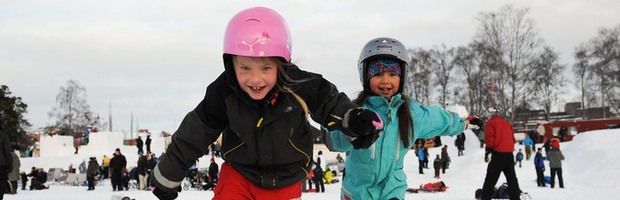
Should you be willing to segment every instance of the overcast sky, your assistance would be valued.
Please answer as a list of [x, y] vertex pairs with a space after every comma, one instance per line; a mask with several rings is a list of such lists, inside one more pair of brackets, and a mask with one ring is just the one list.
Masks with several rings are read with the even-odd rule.
[[508, 1], [488, 0], [412, 0], [390, 1], [348, 0], [259, 1], [229, 0], [219, 2], [199, 0], [169, 1], [152, 0], [140, 1], [103, 0], [99, 1], [66, 0], [50, 1], [14, 1], [0, 0], [0, 84], [8, 85], [14, 96], [21, 97], [28, 106], [27, 118], [35, 129], [53, 123], [47, 114], [56, 104], [55, 97], [69, 79], [76, 80], [87, 89], [87, 101], [92, 110], [107, 120], [111, 106], [114, 131], [130, 132], [131, 113], [135, 118], [134, 127], [147, 128], [153, 133], [163, 130], [174, 131], [186, 113], [193, 109], [203, 97], [207, 85], [223, 71], [221, 56], [224, 30], [228, 21], [235, 13], [252, 6], [266, 6], [279, 12], [287, 21], [292, 35], [293, 49], [293, 61], [303, 69], [321, 74], [351, 96], [361, 90], [356, 65], [361, 47], [370, 39], [381, 36], [389, 36], [400, 40], [409, 48], [429, 48], [442, 44], [451, 47], [465, 45], [471, 41], [477, 27], [474, 17], [481, 12], [497, 11], [506, 4], [530, 8], [529, 18], [533, 19], [540, 37], [558, 52], [563, 64], [572, 64], [573, 48], [595, 36], [600, 27], [610, 28], [620, 24], [620, 1], [608, 0], [519, 0]]

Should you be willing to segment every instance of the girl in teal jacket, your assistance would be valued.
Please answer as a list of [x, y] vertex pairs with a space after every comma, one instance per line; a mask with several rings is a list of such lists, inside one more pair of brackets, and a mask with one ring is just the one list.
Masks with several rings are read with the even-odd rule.
[[[403, 170], [404, 156], [412, 147], [417, 138], [432, 138], [436, 136], [450, 136], [457, 135], [463, 132], [469, 122], [455, 114], [436, 106], [424, 106], [412, 100], [401, 94], [404, 81], [399, 77], [406, 77], [404, 73], [410, 60], [406, 49], [400, 41], [390, 38], [376, 38], [367, 43], [362, 52], [359, 64], [360, 78], [364, 89], [354, 102], [368, 109], [374, 111], [380, 115], [384, 123], [384, 129], [373, 145], [366, 149], [355, 149], [348, 138], [338, 131], [332, 131], [326, 135], [326, 144], [332, 150], [341, 152], [350, 151], [346, 161], [347, 178], [343, 178], [341, 193], [341, 199], [361, 200], [378, 199], [382, 200], [393, 199], [405, 199], [405, 194], [407, 187], [406, 176]], [[470, 119], [472, 124], [479, 124], [480, 120], [476, 118]]]

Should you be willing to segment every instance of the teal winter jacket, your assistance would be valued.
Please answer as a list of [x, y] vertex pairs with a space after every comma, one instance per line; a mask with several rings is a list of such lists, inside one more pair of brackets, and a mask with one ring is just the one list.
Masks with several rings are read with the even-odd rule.
[[372, 96], [367, 99], [362, 106], [379, 114], [384, 122], [384, 131], [372, 146], [367, 149], [355, 149], [341, 131], [334, 131], [327, 134], [326, 144], [334, 150], [341, 152], [350, 151], [345, 166], [347, 176], [342, 180], [341, 199], [364, 200], [379, 200], [395, 198], [403, 199], [407, 188], [406, 176], [402, 169], [404, 156], [412, 147], [417, 138], [432, 138], [436, 136], [450, 136], [457, 135], [463, 132], [466, 126], [464, 120], [456, 114], [445, 110], [437, 106], [424, 106], [414, 100], [409, 100], [409, 107], [413, 122], [413, 137], [409, 137], [409, 146], [405, 147], [398, 133], [398, 123], [397, 110], [404, 102], [400, 94], [396, 94], [390, 102], [387, 98], [380, 96]]

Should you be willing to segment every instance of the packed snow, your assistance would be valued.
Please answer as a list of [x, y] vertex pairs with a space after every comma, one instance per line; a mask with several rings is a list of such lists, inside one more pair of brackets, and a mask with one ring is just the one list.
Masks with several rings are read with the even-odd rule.
[[[537, 187], [535, 170], [533, 164], [533, 156], [528, 160], [524, 159], [522, 168], [516, 167], [517, 175], [521, 189], [526, 192], [534, 199], [617, 199], [620, 194], [619, 174], [615, 171], [620, 168], [620, 152], [615, 148], [620, 142], [620, 129], [612, 129], [586, 132], [578, 135], [570, 142], [561, 143], [561, 149], [566, 158], [563, 164], [565, 188]], [[457, 156], [457, 149], [453, 146], [455, 137], [442, 137], [442, 143], [449, 145], [448, 149], [452, 162], [445, 174], [441, 174], [441, 179], [433, 178], [432, 160], [429, 164], [430, 169], [425, 169], [424, 174], [418, 174], [418, 165], [417, 158], [412, 151], [407, 154], [404, 168], [407, 175], [409, 187], [418, 187], [422, 184], [439, 181], [444, 181], [449, 188], [445, 192], [433, 193], [411, 193], [406, 195], [406, 199], [432, 199], [436, 200], [469, 199], [474, 199], [475, 190], [482, 186], [485, 175], [487, 164], [483, 161], [484, 149], [480, 148], [479, 142], [472, 132], [466, 131], [466, 146], [464, 156]], [[46, 171], [52, 168], [61, 168], [66, 169], [71, 162], [76, 169], [81, 162], [89, 157], [95, 156], [101, 164], [103, 154], [110, 156], [118, 146], [127, 158], [129, 166], [135, 166], [137, 159], [137, 149], [133, 146], [121, 146], [115, 133], [95, 133], [92, 137], [90, 144], [82, 147], [77, 155], [73, 154], [73, 147], [62, 142], [60, 138], [43, 138], [41, 157], [21, 158], [21, 171], [29, 172], [32, 166], [43, 167]], [[5, 194], [5, 199], [14, 200], [69, 199], [114, 200], [127, 196], [133, 199], [157, 199], [148, 191], [141, 191], [133, 189], [127, 191], [113, 192], [108, 179], [99, 182], [94, 191], [87, 191], [87, 186], [70, 186], [52, 182], [48, 190], [18, 190], [17, 195]], [[326, 193], [303, 193], [302, 199], [311, 200], [339, 199], [340, 183], [326, 184]], [[198, 191], [191, 188], [186, 191], [182, 191], [177, 199], [212, 199], [213, 191]], [[153, 150], [156, 155], [161, 155], [165, 141], [163, 138], [153, 137]], [[201, 158], [199, 168], [207, 167], [211, 155]], [[440, 148], [432, 148], [428, 150], [432, 158], [440, 152]], [[498, 186], [505, 181], [503, 175], [498, 182]], [[517, 144], [516, 149], [524, 149], [522, 145]], [[216, 162], [222, 163], [222, 159], [216, 158]], [[549, 176], [549, 169], [544, 173]], [[332, 153], [325, 156], [336, 155]], [[342, 178], [339, 173], [338, 179]]]

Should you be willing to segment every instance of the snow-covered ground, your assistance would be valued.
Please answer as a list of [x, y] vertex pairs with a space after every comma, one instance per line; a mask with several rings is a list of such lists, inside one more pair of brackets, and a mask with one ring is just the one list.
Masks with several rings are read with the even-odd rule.
[[[548, 187], [543, 188], [537, 187], [535, 180], [536, 177], [532, 159], [524, 160], [522, 168], [516, 168], [519, 183], [523, 191], [528, 192], [533, 199], [617, 199], [620, 194], [620, 175], [617, 171], [620, 167], [620, 154], [615, 145], [620, 144], [620, 129], [592, 131], [575, 136], [574, 141], [560, 144], [566, 159], [563, 163], [565, 189], [552, 189]], [[452, 162], [446, 174], [442, 174], [440, 180], [445, 182], [449, 188], [445, 193], [429, 193], [407, 194], [406, 199], [432, 199], [436, 200], [473, 199], [475, 190], [483, 184], [487, 165], [483, 161], [484, 150], [479, 148], [479, 143], [473, 133], [467, 131], [465, 156], [458, 157], [454, 142], [455, 137], [442, 137], [442, 142], [449, 145], [448, 151], [452, 158]], [[16, 195], [5, 195], [6, 200], [74, 199], [103, 200], [118, 199], [124, 196], [128, 196], [133, 199], [156, 199], [150, 192], [133, 190], [121, 192], [113, 192], [108, 181], [103, 181], [97, 187], [95, 191], [86, 191], [87, 187], [56, 185], [51, 185], [49, 190], [29, 191], [19, 190]], [[94, 156], [101, 160], [102, 154], [91, 154], [86, 149], [78, 155], [48, 156], [36, 158], [21, 158], [21, 171], [29, 171], [32, 166], [42, 167], [46, 169], [58, 167], [65, 168], [71, 163], [77, 168], [82, 159]], [[405, 171], [408, 176], [408, 183], [410, 187], [417, 187], [421, 184], [439, 181], [434, 178], [432, 169], [425, 169], [425, 174], [421, 175], [417, 173], [418, 163], [414, 154], [410, 153], [406, 156]], [[340, 183], [326, 185], [326, 193], [304, 193], [301, 199], [312, 200], [339, 199]], [[182, 191], [177, 199], [211, 199], [213, 191], [196, 191], [191, 189], [187, 191]], [[135, 147], [127, 146], [121, 148], [131, 166], [137, 160]], [[90, 147], [98, 150], [112, 148], [105, 151], [110, 153], [117, 147]], [[440, 153], [440, 148], [433, 148], [428, 151], [433, 156]], [[200, 163], [205, 163], [202, 167], [206, 167], [209, 156], [203, 158]], [[506, 181], [503, 176], [499, 180], [498, 185]], [[524, 148], [520, 144], [515, 149]], [[548, 169], [544, 174], [549, 175]], [[221, 164], [222, 160], [216, 160]]]

